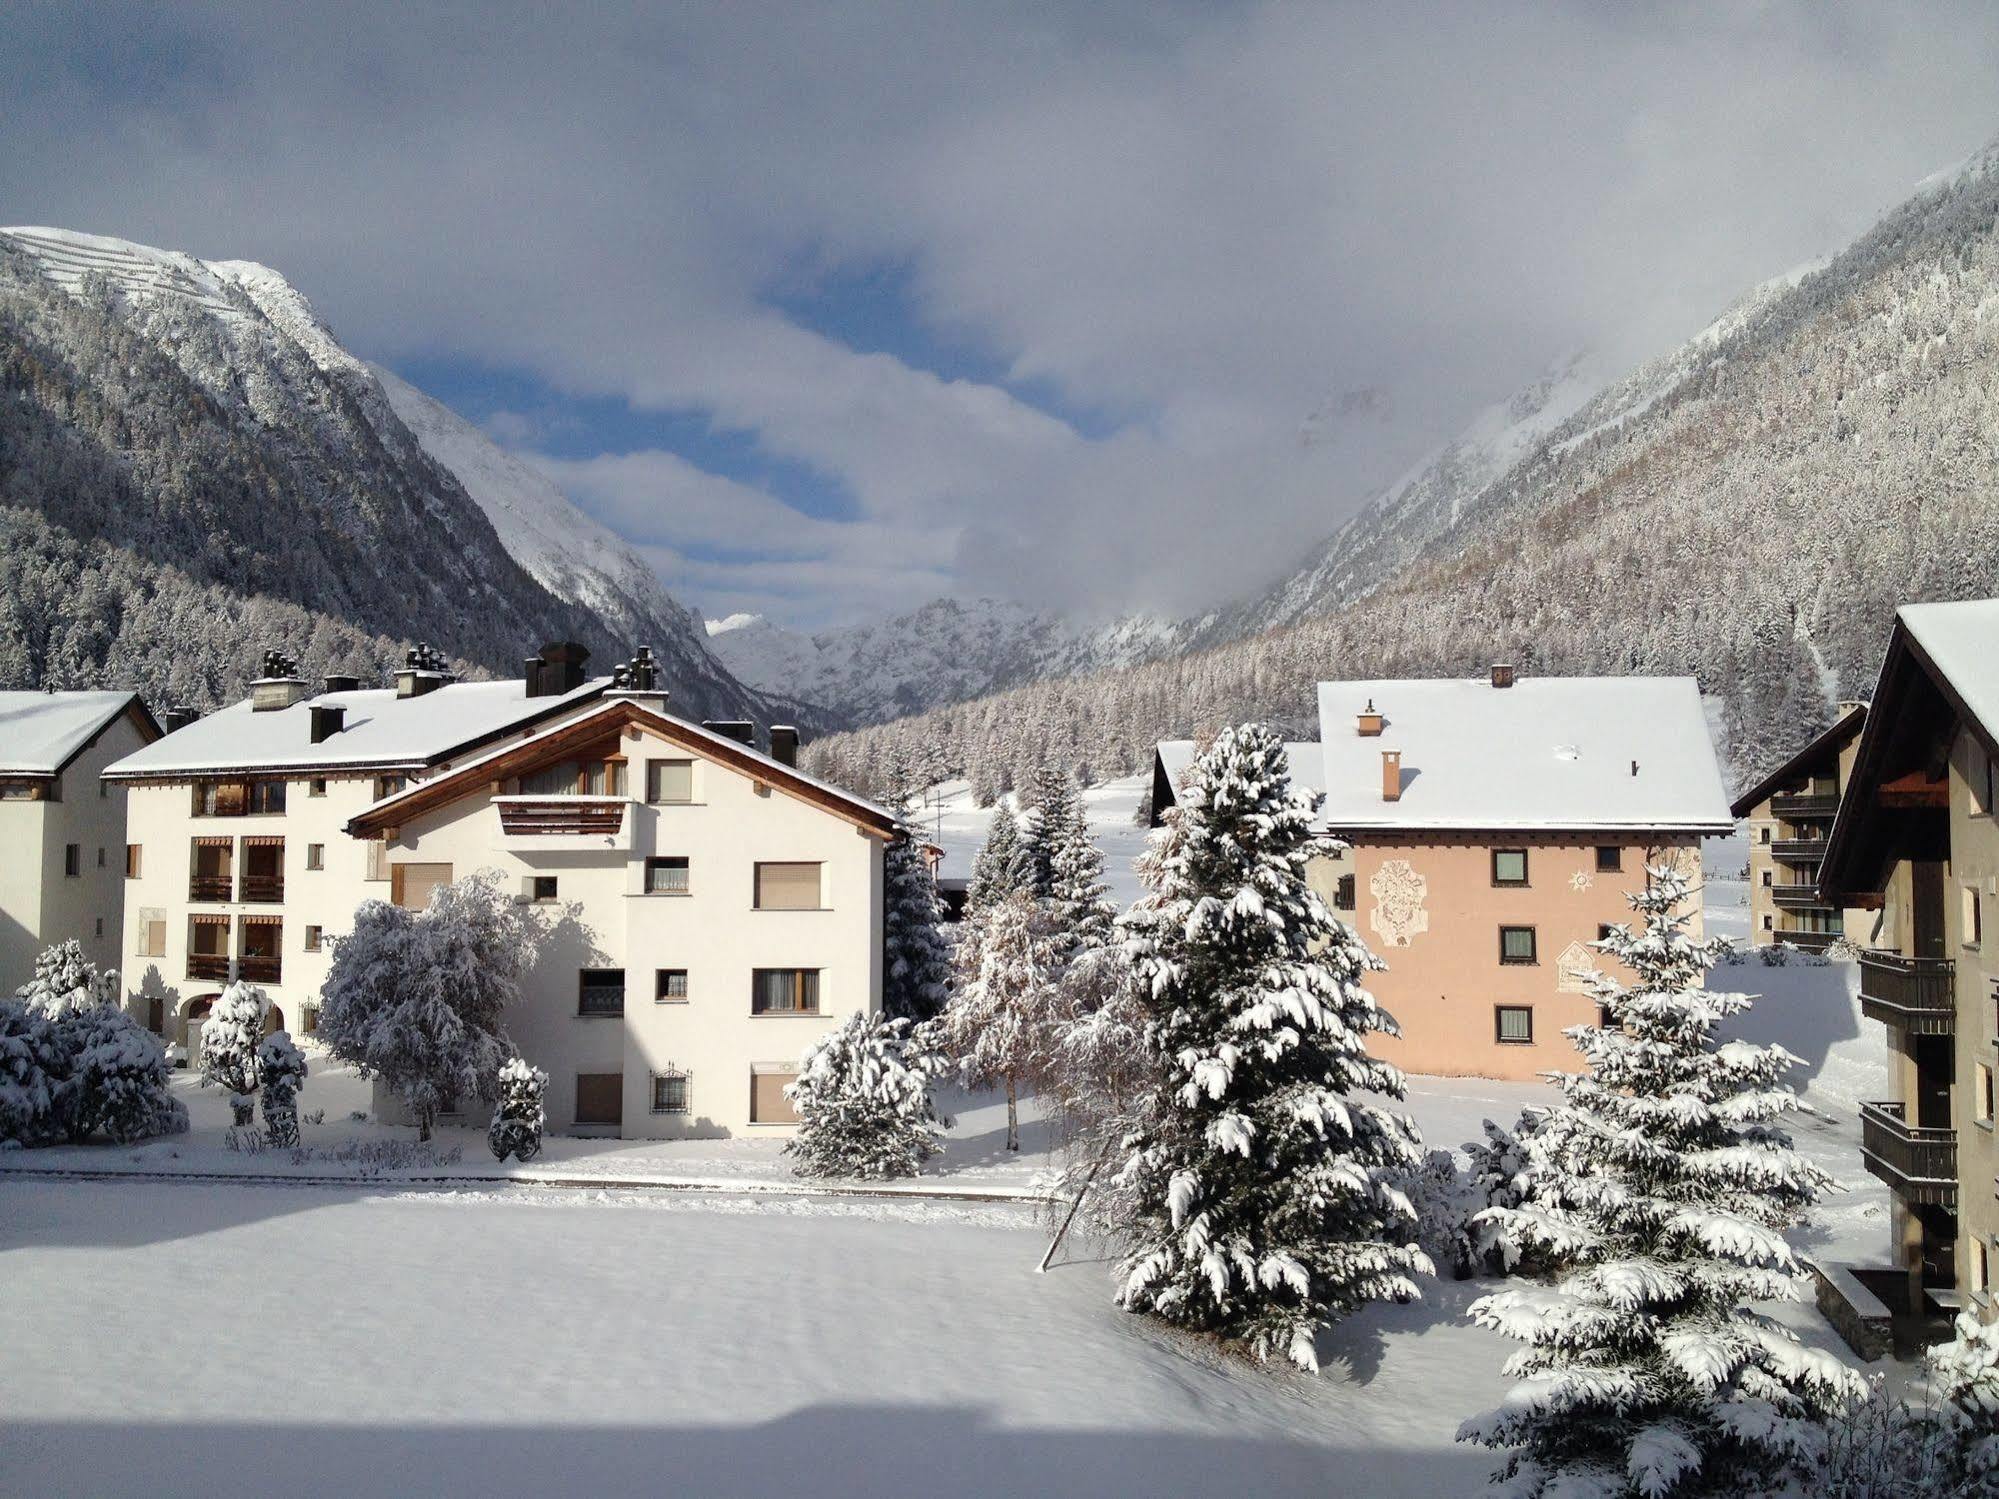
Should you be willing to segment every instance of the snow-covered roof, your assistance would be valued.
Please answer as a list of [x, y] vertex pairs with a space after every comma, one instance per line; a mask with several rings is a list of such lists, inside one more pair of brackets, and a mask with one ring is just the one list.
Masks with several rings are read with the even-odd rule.
[[452, 767], [448, 775], [412, 784], [374, 803], [350, 820], [350, 832], [356, 823], [377, 824], [409, 803], [420, 807], [434, 803], [455, 784], [484, 785], [489, 778], [482, 773], [497, 760], [533, 753], [537, 745], [555, 735], [574, 735], [603, 717], [623, 722], [646, 717], [676, 741], [707, 751], [711, 758], [724, 762], [743, 762], [774, 784], [792, 786], [838, 802], [887, 829], [897, 825], [894, 811], [774, 758], [751, 745], [669, 713], [643, 696], [615, 694], [534, 734], [511, 740]]
[[[1655, 829], [1721, 835], [1734, 826], [1696, 683], [1690, 678], [1520, 676], [1508, 688], [1493, 687], [1489, 678], [1321, 682], [1319, 694], [1325, 789], [1322, 818], [1334, 831], [1376, 829]], [[1400, 797], [1394, 802], [1383, 798], [1383, 751], [1400, 751]], [[1385, 720], [1379, 737], [1358, 734], [1357, 719], [1370, 702]]]
[[128, 691], [78, 691], [64, 692], [0, 691], [0, 775], [52, 776], [57, 774], [113, 720], [137, 702], [136, 694]]
[[[1323, 773], [1324, 766], [1319, 744], [1309, 741], [1285, 743], [1292, 788], [1316, 795], [1324, 790]], [[1156, 755], [1172, 785], [1178, 786], [1195, 759], [1196, 745], [1194, 740], [1161, 741], [1156, 746]]]
[[1988, 740], [1999, 739], [1999, 598], [1904, 605], [1897, 615], [1922, 653], [1948, 683], [1964, 709], [1977, 720]]
[[[105, 774], [114, 778], [143, 778], [233, 771], [321, 768], [421, 768], [495, 735], [558, 713], [602, 694], [610, 679], [598, 678], [562, 696], [529, 697], [523, 679], [451, 683], [414, 697], [401, 698], [393, 688], [319, 693], [287, 708], [257, 712], [247, 699], [209, 714], [115, 763]], [[311, 742], [311, 710], [318, 705], [345, 708], [343, 727], [320, 743]]]

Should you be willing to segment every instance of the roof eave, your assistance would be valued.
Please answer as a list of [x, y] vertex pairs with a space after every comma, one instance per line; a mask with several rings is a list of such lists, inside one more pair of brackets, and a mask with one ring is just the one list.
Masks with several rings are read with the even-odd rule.
[[1731, 812], [1735, 818], [1744, 817], [1757, 805], [1766, 800], [1786, 781], [1806, 772], [1821, 756], [1842, 750], [1852, 737], [1864, 729], [1868, 708], [1864, 704], [1847, 712], [1731, 804]]

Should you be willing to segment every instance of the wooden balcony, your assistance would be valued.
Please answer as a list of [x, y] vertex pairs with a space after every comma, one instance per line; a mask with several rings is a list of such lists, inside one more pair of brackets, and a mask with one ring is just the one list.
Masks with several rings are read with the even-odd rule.
[[559, 835], [597, 836], [616, 835], [623, 826], [627, 799], [620, 797], [556, 796], [552, 797], [496, 797], [502, 829], [508, 835]]
[[1805, 951], [1819, 952], [1842, 939], [1843, 933], [1837, 932], [1791, 929], [1779, 927], [1767, 934], [1775, 940]]
[[1822, 860], [1827, 846], [1825, 838], [1775, 840], [1769, 845], [1773, 858], [1781, 861], [1804, 863], [1816, 863]]
[[1864, 1103], [1859, 1110], [1863, 1129], [1863, 1157], [1867, 1168], [1910, 1204], [1939, 1206], [1954, 1210], [1958, 1201], [1957, 1154], [1954, 1129], [1912, 1128], [1905, 1123], [1905, 1106], [1898, 1101]]
[[187, 958], [186, 976], [190, 979], [201, 979], [228, 982], [230, 978], [230, 958], [225, 954], [212, 954], [190, 953]]
[[274, 984], [281, 982], [281, 957], [274, 955], [242, 955], [237, 960], [239, 979], [247, 982]]
[[1778, 793], [1771, 797], [1770, 804], [1773, 815], [1786, 818], [1831, 816], [1837, 813], [1840, 799], [1836, 792], [1807, 791], [1792, 793]]
[[245, 874], [242, 879], [239, 899], [244, 902], [257, 903], [282, 903], [284, 896], [284, 880], [282, 875]]
[[1913, 1034], [1947, 1036], [1955, 1033], [1954, 961], [1947, 959], [1910, 958], [1890, 952], [1867, 951], [1860, 958], [1860, 993], [1864, 1015]]
[[231, 876], [224, 874], [195, 874], [190, 877], [189, 888], [189, 900], [199, 902], [226, 902], [231, 900], [233, 895], [233, 884]]
[[1770, 886], [1773, 903], [1781, 909], [1808, 909], [1831, 910], [1831, 905], [1821, 897], [1815, 885], [1800, 883], [1780, 884]]

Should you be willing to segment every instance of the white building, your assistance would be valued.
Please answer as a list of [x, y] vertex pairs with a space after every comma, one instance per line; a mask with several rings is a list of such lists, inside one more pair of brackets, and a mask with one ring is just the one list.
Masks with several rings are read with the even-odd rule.
[[125, 789], [99, 780], [104, 767], [160, 737], [161, 730], [136, 693], [109, 691], [71, 692], [0, 692], [0, 887], [0, 993], [11, 993], [31, 977], [34, 958], [43, 948], [74, 937], [100, 969], [123, 968], [119, 956], [127, 853]]

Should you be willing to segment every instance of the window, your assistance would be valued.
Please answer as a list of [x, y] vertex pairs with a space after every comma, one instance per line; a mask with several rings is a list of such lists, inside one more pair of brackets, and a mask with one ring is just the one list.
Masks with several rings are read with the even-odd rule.
[[691, 1111], [691, 1079], [686, 1073], [667, 1073], [653, 1075], [653, 1088], [652, 1111], [656, 1113], [687, 1113]]
[[1970, 1267], [1971, 1291], [1982, 1297], [1988, 1293], [1990, 1286], [1990, 1264], [1987, 1240], [1975, 1237], [1971, 1240]]
[[558, 900], [559, 877], [538, 875], [530, 877], [529, 884], [530, 899], [535, 903], [552, 903]]
[[65, 876], [71, 878], [79, 878], [81, 874], [81, 846], [77, 844], [66, 844], [64, 857], [65, 865]]
[[623, 1015], [625, 1002], [625, 975], [622, 969], [585, 969], [579, 971], [578, 1016], [611, 1017]]
[[135, 926], [135, 955], [145, 957], [165, 957], [166, 919], [164, 910], [157, 908], [141, 908]]
[[1353, 873], [1339, 876], [1336, 888], [1335, 903], [1336, 910], [1353, 911], [1356, 907], [1356, 877]]
[[1767, 845], [1772, 842], [1772, 827], [1765, 825], [1760, 827], [1758, 831], [1759, 835], [1758, 841], [1762, 844]]
[[100, 869], [107, 867], [107, 852], [105, 846], [98, 846], [96, 853], [96, 867]]
[[1974, 1067], [1973, 1090], [1974, 1115], [1976, 1122], [1990, 1126], [1994, 1121], [1995, 1104], [1994, 1089], [1994, 1072], [1991, 1064], [1977, 1063]]
[[645, 891], [651, 894], [685, 895], [690, 892], [689, 877], [689, 859], [683, 856], [648, 857], [645, 862]]
[[822, 908], [821, 883], [821, 866], [817, 863], [760, 863], [755, 866], [755, 905], [757, 909], [808, 910]]
[[1962, 921], [1964, 946], [1978, 947], [1982, 940], [1982, 912], [1978, 889], [1975, 885], [1962, 885]]
[[319, 843], [309, 843], [306, 847], [306, 867], [308, 871], [321, 871], [324, 867], [324, 845]]
[[426, 909], [431, 893], [438, 887], [451, 883], [453, 866], [446, 863], [398, 863], [391, 867], [391, 903], [412, 910]]
[[366, 855], [364, 879], [375, 883], [390, 880], [391, 872], [387, 856], [387, 842], [379, 837], [366, 842]]
[[1773, 887], [1773, 871], [1765, 868], [1761, 873], [1761, 883], [1763, 887], [1768, 888]]
[[287, 783], [281, 780], [263, 780], [250, 782], [247, 794], [248, 812], [265, 816], [285, 813]]
[[675, 1002], [684, 1002], [689, 998], [688, 971], [684, 969], [658, 969], [656, 973], [656, 1002], [664, 1003]]
[[795, 1072], [757, 1071], [752, 1073], [750, 1122], [754, 1124], [796, 1124], [799, 1117], [784, 1090], [797, 1079]]
[[318, 925], [307, 925], [304, 930], [304, 951], [316, 953], [322, 951], [323, 929]]
[[1528, 857], [1526, 849], [1495, 849], [1491, 856], [1491, 881], [1495, 887], [1525, 887], [1528, 883]]
[[374, 786], [374, 798], [378, 801], [406, 789], [408, 781], [405, 775], [383, 775], [375, 777]]
[[[1599, 1003], [1597, 1007], [1597, 1022], [1598, 1028], [1607, 1031], [1620, 1029], [1608, 1004]], [[1530, 1015], [1530, 1033], [1531, 1031], [1531, 1013]]]
[[1537, 962], [1536, 945], [1536, 929], [1530, 926], [1503, 926], [1499, 928], [1500, 946], [1500, 960], [1502, 964], [1533, 964]]
[[193, 814], [197, 816], [239, 816], [243, 814], [246, 802], [246, 789], [243, 782], [207, 781], [195, 783], [192, 788]]
[[1596, 941], [1600, 943], [1609, 939], [1612, 933], [1617, 929], [1614, 925], [1606, 923], [1600, 923], [1597, 927]]
[[755, 969], [753, 973], [752, 1014], [819, 1014], [819, 971], [802, 969]]
[[142, 846], [137, 844], [127, 844], [126, 849], [126, 878], [136, 878], [140, 877], [142, 865]]
[[1496, 1041], [1502, 1044], [1531, 1044], [1533, 1040], [1533, 1009], [1528, 1006], [1495, 1006], [1496, 1022]]
[[322, 776], [308, 780], [308, 797], [325, 797], [327, 789], [327, 781]]
[[1771, 915], [1765, 914], [1762, 919], [1762, 930], [1766, 932], [1770, 932], [1774, 931], [1774, 921]]
[[565, 762], [548, 766], [520, 777], [521, 795], [569, 795], [624, 796], [626, 791], [625, 764], [621, 759], [597, 759]]
[[100, 916], [95, 918], [94, 923], [94, 937], [101, 939], [104, 934], [104, 925], [103, 918]]
[[577, 1074], [576, 1079], [576, 1099], [574, 1122], [578, 1125], [621, 1125], [622, 1119], [623, 1076], [619, 1073]]
[[647, 802], [655, 804], [680, 804], [691, 803], [693, 799], [693, 761], [684, 759], [670, 760], [650, 760], [647, 766]]
[[1623, 867], [1623, 848], [1618, 845], [1597, 845], [1595, 849], [1595, 867], [1598, 872], [1620, 872]]

